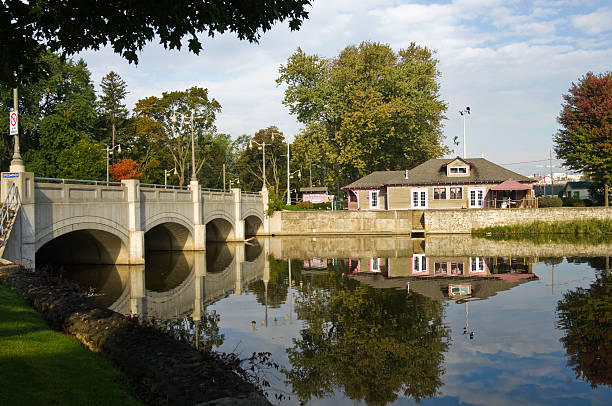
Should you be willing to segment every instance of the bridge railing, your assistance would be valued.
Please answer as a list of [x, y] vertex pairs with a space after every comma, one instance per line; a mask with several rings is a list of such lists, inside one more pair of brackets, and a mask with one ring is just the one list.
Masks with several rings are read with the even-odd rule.
[[65, 184], [85, 184], [113, 186], [121, 186], [123, 183], [119, 182], [92, 180], [72, 179], [60, 178], [35, 177], [34, 177], [34, 180], [40, 182], [56, 183]]
[[168, 185], [156, 184], [144, 183], [140, 183], [141, 188], [142, 187], [146, 187], [158, 189], [172, 189], [185, 190], [189, 190], [188, 186]]

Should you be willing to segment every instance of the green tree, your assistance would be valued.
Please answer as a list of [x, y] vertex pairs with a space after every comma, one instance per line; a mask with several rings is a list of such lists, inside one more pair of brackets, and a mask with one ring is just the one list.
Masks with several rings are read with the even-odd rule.
[[[0, 76], [2, 83], [12, 86], [15, 82], [13, 71], [18, 72], [20, 81], [31, 81], [44, 72], [39, 59], [46, 49], [66, 55], [72, 55], [86, 49], [96, 49], [109, 44], [114, 51], [131, 62], [138, 62], [137, 53], [149, 42], [156, 39], [166, 48], [180, 49], [185, 42], [189, 50], [197, 55], [202, 47], [198, 34], [205, 33], [212, 38], [216, 33], [233, 32], [241, 39], [256, 43], [262, 33], [268, 30], [277, 22], [289, 19], [289, 27], [293, 30], [299, 29], [303, 20], [309, 16], [305, 8], [310, 4], [310, 0], [264, 0], [236, 2], [217, 0], [195, 2], [188, 0], [157, 0], [153, 6], [150, 1], [132, 1], [128, 3], [121, 0], [111, 0], [96, 2], [85, 0], [67, 0], [59, 2], [43, 2], [36, 0], [22, 1], [8, 1], [0, 3], [0, 15], [2, 19], [0, 26]], [[190, 38], [183, 43], [185, 37]]]
[[251, 139], [256, 142], [249, 147], [245, 148], [237, 159], [234, 165], [233, 172], [240, 180], [242, 187], [246, 190], [260, 190], [263, 184], [263, 152], [259, 144], [265, 143], [266, 177], [266, 184], [271, 190], [271, 198], [282, 198], [282, 195], [285, 191], [284, 185], [286, 184], [286, 144], [284, 134], [275, 126], [271, 126], [257, 131]]
[[[60, 175], [62, 171], [57, 161], [62, 152], [73, 147], [80, 140], [91, 142], [96, 123], [95, 96], [93, 85], [90, 79], [90, 73], [84, 61], [62, 61], [56, 54], [46, 53], [40, 57], [41, 64], [45, 66], [45, 76], [38, 81], [19, 90], [19, 103], [21, 144], [24, 161], [28, 170], [35, 172], [37, 176], [55, 177]], [[9, 164], [12, 147], [12, 138], [8, 134], [8, 128], [2, 131], [1, 161], [4, 168]], [[0, 98], [5, 106], [12, 106], [12, 88], [5, 86], [0, 86]]]
[[71, 179], [86, 179], [97, 180], [105, 178], [106, 165], [106, 157], [104, 147], [100, 144], [81, 139], [67, 149], [60, 152], [57, 161], [59, 169], [59, 177]]
[[284, 103], [305, 127], [304, 131], [296, 137], [296, 144], [305, 144], [304, 151], [313, 151], [312, 144], [319, 146], [317, 153], [321, 155], [319, 165], [324, 167], [326, 183], [336, 190], [345, 183], [377, 170], [396, 170], [414, 167], [428, 159], [442, 155], [447, 150], [442, 144], [442, 121], [447, 104], [440, 100], [437, 61], [430, 49], [412, 43], [408, 48], [395, 53], [390, 46], [380, 43], [364, 42], [357, 46], [347, 46], [337, 57], [329, 59], [314, 55], [307, 55], [299, 48], [280, 69], [277, 84], [286, 84]]
[[[163, 92], [161, 98], [153, 96], [138, 101], [134, 110], [135, 117], [139, 125], [151, 131], [141, 135], [151, 138], [151, 142], [164, 147], [172, 158], [172, 164], [179, 173], [179, 185], [183, 185], [188, 174], [188, 165], [191, 165], [191, 138], [192, 126], [190, 117], [194, 112], [193, 129], [195, 144], [196, 164], [196, 175], [199, 173], [206, 160], [206, 150], [210, 145], [216, 133], [214, 122], [217, 114], [221, 109], [220, 104], [214, 99], [209, 99], [207, 89], [193, 87], [184, 91]], [[177, 121], [173, 123], [173, 117], [177, 112]]]
[[574, 170], [586, 171], [593, 180], [604, 185], [604, 205], [609, 206], [609, 187], [612, 182], [612, 73], [596, 74], [589, 72], [580, 79], [577, 84], [573, 82], [567, 94], [563, 95], [564, 101], [558, 120], [562, 127], [554, 137], [556, 155], [563, 160], [564, 165]]
[[596, 281], [587, 289], [580, 288], [574, 291], [567, 292], [557, 306], [559, 321], [559, 327], [564, 331], [565, 335], [561, 340], [569, 357], [568, 364], [575, 372], [577, 378], [587, 381], [594, 388], [600, 385], [612, 386], [612, 279], [609, 274], [609, 264], [607, 273], [598, 277]]
[[296, 310], [299, 319], [305, 322], [299, 338], [294, 341], [295, 346], [286, 350], [293, 369], [284, 372], [294, 391], [302, 401], [307, 402], [314, 397], [320, 398], [341, 390], [352, 400], [362, 400], [369, 405], [383, 405], [395, 401], [400, 393], [418, 400], [436, 395], [442, 383], [444, 353], [448, 348], [448, 332], [443, 322], [443, 304], [415, 293], [409, 293], [403, 290], [375, 289], [342, 276], [338, 269], [331, 267], [326, 287], [315, 283], [306, 283], [300, 288], [296, 304]]
[[[102, 93], [98, 102], [99, 112], [111, 126], [111, 146], [114, 150], [116, 138], [116, 133], [117, 125], [123, 122], [127, 117], [127, 111], [123, 102], [127, 93], [127, 86], [120, 76], [111, 70], [101, 81]], [[116, 161], [114, 153], [113, 155], [113, 162]]]

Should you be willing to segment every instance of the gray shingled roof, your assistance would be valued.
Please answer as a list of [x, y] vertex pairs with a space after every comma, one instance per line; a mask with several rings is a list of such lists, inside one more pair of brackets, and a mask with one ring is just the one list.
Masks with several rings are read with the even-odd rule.
[[446, 169], [445, 165], [453, 161], [458, 158], [450, 159], [431, 159], [420, 165], [408, 171], [408, 179], [405, 178], [405, 171], [376, 171], [342, 188], [343, 189], [353, 189], [376, 188], [391, 185], [422, 185], [455, 184], [500, 183], [510, 178], [522, 183], [534, 183], [534, 180], [504, 168], [489, 161], [483, 158], [468, 158], [467, 161], [471, 163], [470, 175], [466, 177], [448, 177], [446, 173]]

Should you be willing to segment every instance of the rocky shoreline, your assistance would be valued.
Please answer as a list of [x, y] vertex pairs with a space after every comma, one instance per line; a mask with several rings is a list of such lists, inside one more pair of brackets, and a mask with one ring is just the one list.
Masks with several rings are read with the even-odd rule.
[[24, 295], [53, 329], [74, 335], [82, 344], [113, 362], [124, 374], [137, 397], [144, 403], [150, 405], [197, 405], [201, 406], [232, 405], [271, 405], [255, 385], [245, 381], [231, 369], [209, 354], [198, 351], [186, 343], [180, 342], [153, 327], [143, 325], [137, 320], [112, 311], [85, 296], [73, 285], [45, 275], [27, 271], [14, 267], [0, 268], [0, 279], [3, 284]]

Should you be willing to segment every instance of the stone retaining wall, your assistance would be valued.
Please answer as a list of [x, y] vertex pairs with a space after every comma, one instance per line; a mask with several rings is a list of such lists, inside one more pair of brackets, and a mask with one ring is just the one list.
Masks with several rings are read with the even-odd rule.
[[536, 221], [552, 222], [585, 219], [607, 219], [612, 220], [612, 207], [565, 207], [561, 208], [517, 209], [489, 209], [467, 210], [429, 210], [425, 212], [425, 234], [442, 233], [471, 233], [472, 229], [476, 229], [491, 226], [499, 226], [519, 224], [526, 224]]
[[[419, 224], [413, 225], [413, 210], [382, 211], [277, 211], [270, 219], [270, 234], [281, 235], [361, 235], [371, 234], [388, 235], [410, 235], [412, 231], [422, 228]], [[524, 224], [539, 221], [549, 222], [591, 218], [612, 220], [612, 207], [565, 207], [561, 208], [515, 209], [474, 209], [424, 210], [424, 229], [426, 234], [470, 234], [472, 229], [500, 225]]]

